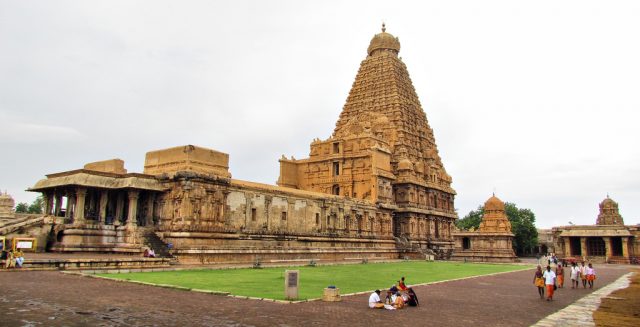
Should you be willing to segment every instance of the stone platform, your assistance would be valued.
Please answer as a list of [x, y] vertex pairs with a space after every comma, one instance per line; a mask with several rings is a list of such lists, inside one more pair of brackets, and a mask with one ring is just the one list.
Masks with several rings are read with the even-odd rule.
[[147, 258], [140, 256], [125, 256], [93, 254], [88, 254], [84, 253], [78, 254], [56, 253], [27, 253], [25, 255], [25, 261], [22, 268], [16, 268], [4, 269], [4, 260], [0, 272], [15, 271], [46, 270], [118, 270], [166, 268], [171, 266], [173, 259], [167, 258]]

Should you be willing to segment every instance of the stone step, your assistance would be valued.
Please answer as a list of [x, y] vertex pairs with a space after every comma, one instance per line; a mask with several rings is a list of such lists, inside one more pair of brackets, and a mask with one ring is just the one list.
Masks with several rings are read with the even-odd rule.
[[[133, 258], [113, 258], [61, 259], [26, 259], [23, 265], [24, 268], [11, 268], [8, 270], [22, 270], [26, 271], [35, 270], [84, 270], [107, 269], [140, 269], [163, 268], [171, 266], [174, 259], [168, 258], [151, 258], [135, 257]], [[7, 271], [3, 269], [1, 271]]]

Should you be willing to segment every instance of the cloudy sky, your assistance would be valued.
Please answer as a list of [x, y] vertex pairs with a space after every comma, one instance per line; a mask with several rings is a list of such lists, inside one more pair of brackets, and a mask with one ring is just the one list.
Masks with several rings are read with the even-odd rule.
[[49, 173], [81, 168], [84, 163], [120, 157], [130, 172], [142, 172], [145, 152], [189, 143], [230, 153], [230, 169], [234, 178], [274, 184], [278, 177], [278, 158], [283, 154], [307, 158], [312, 138], [326, 139], [331, 134], [372, 35], [379, 32], [382, 20], [387, 23], [388, 31], [401, 39], [401, 52], [432, 128], [444, 163], [458, 193], [455, 204], [461, 217], [484, 202], [495, 189], [497, 197], [535, 211], [538, 227], [595, 223], [599, 203], [609, 193], [618, 203], [626, 224], [640, 224], [640, 41], [640, 1], [298, 1], [0, 1], [0, 189], [8, 191], [18, 201], [30, 202], [36, 195], [23, 191]]

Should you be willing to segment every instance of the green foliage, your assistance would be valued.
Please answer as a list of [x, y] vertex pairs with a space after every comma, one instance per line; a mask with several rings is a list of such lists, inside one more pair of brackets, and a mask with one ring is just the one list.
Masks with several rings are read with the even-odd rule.
[[29, 206], [28, 204], [24, 202], [21, 202], [16, 205], [15, 210], [16, 213], [27, 213], [28, 211]]
[[[535, 226], [535, 214], [529, 209], [520, 209], [513, 203], [505, 202], [505, 212], [512, 226], [512, 232], [514, 235], [513, 245], [516, 252], [519, 255], [532, 252], [530, 251], [537, 246], [538, 239], [537, 238], [538, 235]], [[483, 213], [484, 213], [483, 206], [479, 206], [477, 210], [472, 211], [464, 217], [456, 222], [456, 226], [461, 229], [470, 229], [471, 227], [478, 228], [481, 222]]]
[[42, 196], [38, 196], [32, 203], [29, 207], [28, 209], [28, 213], [33, 214], [39, 214], [43, 213], [44, 201]]
[[113, 278], [148, 282], [158, 284], [168, 284], [195, 289], [199, 289], [228, 292], [235, 295], [274, 299], [284, 299], [284, 271], [294, 269], [300, 271], [299, 294], [300, 299], [320, 298], [324, 288], [330, 285], [334, 285], [340, 288], [343, 294], [388, 288], [399, 280], [401, 276], [406, 276], [408, 284], [415, 284], [502, 272], [532, 268], [528, 266], [480, 264], [443, 262], [407, 261], [409, 262], [363, 264], [277, 268], [250, 269], [210, 270], [197, 270], [118, 274], [99, 274], [99, 275]]
[[477, 210], [472, 211], [463, 218], [462, 219], [458, 219], [455, 223], [458, 228], [462, 230], [467, 230], [473, 227], [473, 228], [477, 229], [481, 223], [482, 217], [484, 213], [484, 209], [483, 206], [479, 206]]
[[15, 210], [16, 213], [20, 213], [39, 214], [43, 213], [44, 201], [42, 196], [38, 196], [30, 205], [25, 202], [21, 202], [16, 205]]

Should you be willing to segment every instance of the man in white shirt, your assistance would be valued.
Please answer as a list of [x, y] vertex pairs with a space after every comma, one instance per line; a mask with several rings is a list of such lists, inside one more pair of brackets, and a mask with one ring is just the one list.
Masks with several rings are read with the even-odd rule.
[[571, 271], [571, 272], [570, 279], [571, 277], [572, 288], [577, 288], [579, 287], [580, 269], [574, 261], [572, 264]]
[[379, 294], [380, 296], [380, 290], [377, 290], [371, 294], [369, 298], [369, 307], [375, 309], [379, 309], [384, 308], [384, 304], [382, 303]]
[[543, 278], [545, 279], [545, 283], [547, 291], [547, 301], [551, 301], [553, 296], [556, 277], [555, 271], [554, 273], [549, 265], [546, 270], [543, 274]]

